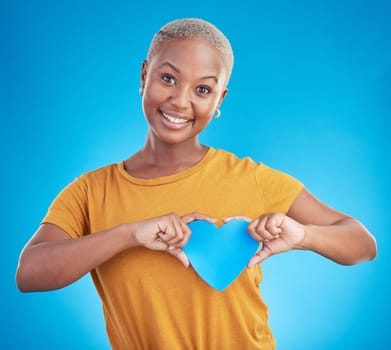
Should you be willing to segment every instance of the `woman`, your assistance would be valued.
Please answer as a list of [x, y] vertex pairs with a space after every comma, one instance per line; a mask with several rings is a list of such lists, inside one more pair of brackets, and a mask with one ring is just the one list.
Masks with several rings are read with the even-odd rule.
[[[376, 254], [376, 241], [359, 222], [327, 206], [312, 196], [297, 179], [246, 158], [240, 160], [233, 154], [200, 144], [198, 136], [213, 118], [220, 115], [219, 108], [227, 94], [227, 87], [233, 64], [233, 54], [229, 42], [219, 30], [208, 22], [196, 19], [171, 21], [155, 35], [141, 70], [141, 93], [144, 113], [149, 126], [145, 146], [124, 162], [110, 165], [83, 175], [63, 190], [52, 204], [41, 225], [22, 252], [17, 273], [17, 283], [21, 291], [53, 290], [64, 287], [90, 272], [103, 304], [108, 336], [114, 349], [275, 349], [275, 342], [268, 325], [267, 309], [260, 296], [261, 271], [259, 263], [271, 255], [294, 249], [311, 250], [341, 264], [353, 264], [374, 258]], [[203, 219], [220, 225], [235, 218], [249, 219], [248, 233], [263, 245], [249, 262], [248, 267], [225, 291], [219, 292], [207, 285], [189, 265], [188, 259], [182, 250], [191, 235], [188, 225], [191, 221]]]

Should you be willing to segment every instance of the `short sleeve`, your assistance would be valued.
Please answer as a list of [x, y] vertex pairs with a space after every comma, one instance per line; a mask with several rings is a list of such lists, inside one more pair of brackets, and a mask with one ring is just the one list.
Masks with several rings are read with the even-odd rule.
[[80, 237], [89, 233], [88, 205], [87, 194], [87, 187], [82, 177], [76, 179], [61, 191], [50, 206], [46, 215], [41, 223], [51, 223], [57, 225], [70, 235], [73, 238]]
[[286, 214], [294, 201], [303, 188], [303, 184], [298, 180], [287, 174], [272, 168], [262, 163], [257, 166], [256, 177], [257, 181], [264, 203], [264, 208], [265, 212], [281, 212]]

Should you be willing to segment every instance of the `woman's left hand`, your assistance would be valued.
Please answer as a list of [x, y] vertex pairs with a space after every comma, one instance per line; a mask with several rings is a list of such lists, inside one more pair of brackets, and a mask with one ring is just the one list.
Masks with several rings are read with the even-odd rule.
[[300, 247], [300, 243], [305, 239], [305, 226], [293, 219], [282, 213], [277, 212], [273, 213], [267, 213], [250, 222], [250, 219], [245, 217], [234, 217], [223, 220], [227, 222], [234, 219], [240, 219], [249, 221], [248, 232], [253, 238], [263, 244], [262, 249], [257, 252], [249, 261], [248, 266], [250, 268], [257, 264], [262, 262], [269, 257], [273, 255], [295, 249]]
[[299, 248], [300, 243], [305, 239], [305, 226], [282, 213], [277, 212], [263, 215], [250, 223], [248, 227], [248, 230], [251, 236], [263, 244], [262, 249], [255, 254], [250, 260], [248, 264], [249, 268], [257, 264], [262, 262], [269, 257], [276, 254]]

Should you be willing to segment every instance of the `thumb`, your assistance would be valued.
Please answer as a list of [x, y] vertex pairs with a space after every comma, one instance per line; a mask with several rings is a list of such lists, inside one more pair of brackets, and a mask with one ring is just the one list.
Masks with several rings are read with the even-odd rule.
[[264, 243], [262, 249], [255, 254], [250, 260], [247, 266], [250, 268], [256, 265], [257, 264], [261, 263], [271, 256], [275, 254], [271, 248], [272, 247], [269, 247], [273, 245], [273, 241], [269, 241], [269, 242]]
[[185, 253], [184, 253], [182, 249], [174, 246], [168, 246], [167, 251], [167, 252], [175, 257], [186, 267], [187, 267], [190, 265], [189, 260]]

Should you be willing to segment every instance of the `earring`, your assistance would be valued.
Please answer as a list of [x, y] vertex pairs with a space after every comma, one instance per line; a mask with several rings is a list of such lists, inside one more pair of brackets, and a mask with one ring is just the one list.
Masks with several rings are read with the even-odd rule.
[[220, 109], [216, 109], [216, 111], [214, 113], [213, 118], [217, 119], [221, 116], [221, 112]]
[[144, 92], [144, 88], [142, 85], [139, 89], [139, 93], [142, 97]]

